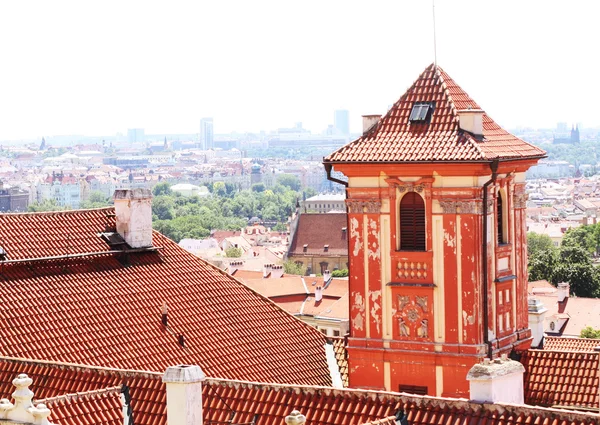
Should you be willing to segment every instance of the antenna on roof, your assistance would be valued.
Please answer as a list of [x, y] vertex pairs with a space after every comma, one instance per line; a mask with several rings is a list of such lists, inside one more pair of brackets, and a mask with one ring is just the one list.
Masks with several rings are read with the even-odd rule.
[[433, 25], [433, 37], [434, 57], [434, 67], [437, 68], [437, 62], [436, 43], [436, 34], [435, 15], [435, 0], [432, 0], [432, 5]]

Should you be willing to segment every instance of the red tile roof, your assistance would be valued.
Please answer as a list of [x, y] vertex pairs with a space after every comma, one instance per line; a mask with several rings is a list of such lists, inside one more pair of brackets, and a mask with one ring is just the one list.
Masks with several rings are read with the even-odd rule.
[[[472, 99], [439, 67], [431, 64], [407, 91], [379, 121], [376, 125], [356, 140], [339, 149], [324, 159], [325, 163], [364, 162], [409, 162], [444, 161], [487, 161], [498, 158], [505, 159], [539, 158], [545, 155], [544, 151], [506, 132], [485, 113], [483, 117], [483, 140], [479, 140], [469, 133], [460, 129], [457, 111], [463, 109], [480, 109], [479, 105]], [[435, 102], [435, 108], [429, 124], [411, 123], [409, 118], [414, 102]]]
[[555, 351], [582, 352], [594, 352], [596, 347], [600, 347], [600, 339], [557, 337], [548, 336], [544, 338], [543, 348], [544, 350]]
[[347, 343], [345, 337], [333, 337], [332, 340], [335, 355], [338, 366], [342, 379], [344, 387], [348, 387], [348, 354], [346, 349]]
[[573, 352], [563, 352], [540, 350], [527, 350], [521, 359], [525, 369], [525, 403], [543, 406], [562, 406], [590, 408], [599, 408], [598, 392], [599, 388], [598, 361], [598, 353]]
[[[327, 213], [325, 214], [300, 214], [298, 222], [288, 254], [290, 256], [313, 256], [317, 255], [325, 257], [330, 256], [348, 256], [348, 231], [343, 232], [342, 229], [347, 227], [347, 214], [343, 213]], [[306, 243], [308, 245], [306, 251], [303, 250]], [[325, 245], [328, 245], [328, 250], [323, 249]]]
[[[356, 425], [379, 421], [384, 424], [391, 424], [389, 418], [400, 410], [406, 413], [408, 421], [411, 425], [457, 424], [462, 425], [521, 425], [529, 424], [550, 425], [596, 425], [600, 419], [600, 415], [539, 407], [471, 402], [466, 400], [359, 390], [340, 390], [320, 387], [290, 386], [215, 379], [210, 378], [203, 383], [203, 419], [205, 423], [250, 423], [256, 418], [256, 425], [284, 424], [284, 418], [294, 410], [298, 410], [306, 416], [306, 423], [313, 425]], [[103, 388], [123, 384], [130, 390], [134, 422], [139, 425], [166, 425], [166, 401], [165, 386], [161, 380], [162, 374], [133, 371], [126, 371], [0, 358], [0, 395], [8, 394], [12, 389], [11, 381], [15, 373], [27, 373], [33, 380], [32, 389], [37, 396], [46, 385], [52, 387], [56, 394], [76, 391], [83, 386]], [[92, 425], [91, 421], [83, 421], [76, 425]]]
[[[199, 364], [208, 376], [271, 382], [332, 385], [325, 353], [325, 337], [315, 329], [288, 314], [276, 305], [218, 269], [189, 253], [170, 240], [154, 232], [154, 251], [119, 254], [106, 254], [110, 249], [98, 233], [114, 227], [114, 208], [107, 209], [0, 215], [0, 245], [7, 251], [9, 260], [70, 254], [71, 258], [3, 264], [0, 269], [0, 281], [5, 289], [0, 292], [0, 355], [51, 360], [132, 369], [163, 371], [170, 365], [184, 363]], [[168, 305], [168, 328], [160, 322], [163, 303]], [[184, 348], [178, 344], [178, 334], [185, 336]], [[106, 252], [79, 257], [72, 256], [87, 252]]]
[[70, 394], [39, 400], [35, 403], [44, 403], [50, 409], [51, 413], [49, 417], [49, 422], [63, 425], [79, 425], [83, 424], [106, 425], [123, 425], [124, 419], [122, 403], [120, 398], [122, 387], [117, 385], [117, 387], [80, 393]]

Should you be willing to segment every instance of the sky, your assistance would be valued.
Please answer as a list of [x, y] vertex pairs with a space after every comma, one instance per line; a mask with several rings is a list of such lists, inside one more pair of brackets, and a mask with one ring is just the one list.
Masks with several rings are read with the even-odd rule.
[[[22, 139], [74, 134], [96, 136], [126, 133], [128, 128], [145, 128], [146, 134], [198, 133], [200, 117], [213, 117], [215, 133], [266, 131], [303, 122], [304, 127], [319, 133], [332, 123], [334, 109], [349, 109], [352, 131], [360, 131], [362, 114], [384, 113], [434, 59], [432, 0], [410, 0], [294, 0], [100, 1], [33, 1], [0, 2], [0, 140]], [[600, 126], [599, 41], [600, 2], [579, 0], [435, 0], [437, 63], [501, 126], [554, 127], [558, 121]]]

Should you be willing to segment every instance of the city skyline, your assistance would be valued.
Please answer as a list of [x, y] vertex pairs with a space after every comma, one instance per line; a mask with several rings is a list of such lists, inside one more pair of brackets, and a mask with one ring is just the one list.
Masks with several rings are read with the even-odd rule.
[[[383, 113], [434, 59], [431, 2], [408, 4], [381, 0], [368, 4], [371, 18], [364, 21], [365, 5], [354, 1], [285, 3], [262, 1], [251, 5], [243, 2], [200, 4], [182, 1], [163, 8], [141, 2], [107, 3], [103, 8], [72, 2], [37, 3], [35, 7], [19, 3], [1, 5], [0, 34], [7, 42], [0, 49], [6, 64], [0, 84], [0, 140], [27, 139], [70, 134], [113, 135], [131, 128], [144, 128], [147, 134], [197, 133], [201, 117], [215, 117], [214, 133], [253, 132], [284, 127], [301, 120], [306, 128], [318, 134], [333, 123], [333, 110], [350, 110], [350, 132], [360, 132], [362, 114]], [[437, 0], [435, 7], [437, 23], [437, 62], [504, 127], [554, 128], [557, 122], [582, 123], [588, 128], [600, 125], [593, 102], [599, 89], [582, 76], [585, 71], [596, 69], [599, 60], [592, 55], [595, 21], [600, 4], [580, 1], [567, 5], [556, 2], [480, 2], [469, 0], [450, 2]]]

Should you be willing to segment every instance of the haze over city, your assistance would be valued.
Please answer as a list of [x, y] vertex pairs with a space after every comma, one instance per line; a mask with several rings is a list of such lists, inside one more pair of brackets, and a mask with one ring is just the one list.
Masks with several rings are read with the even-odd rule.
[[[0, 81], [0, 140], [14, 140], [64, 134], [113, 135], [139, 126], [148, 133], [197, 133], [200, 117], [215, 116], [215, 133], [269, 130], [302, 121], [305, 127], [318, 133], [331, 124], [333, 109], [349, 109], [353, 133], [361, 130], [360, 114], [383, 113], [434, 58], [431, 2], [268, 1], [184, 2], [105, 2], [93, 5], [87, 2], [49, 1], [5, 3], [0, 7], [0, 36], [4, 41], [0, 49], [4, 64]], [[600, 7], [597, 2], [499, 1], [436, 1], [435, 10], [437, 24], [437, 62], [503, 126], [554, 127], [558, 121], [599, 125], [593, 104], [600, 90], [586, 75], [598, 68], [598, 56], [594, 54], [596, 18]]]

